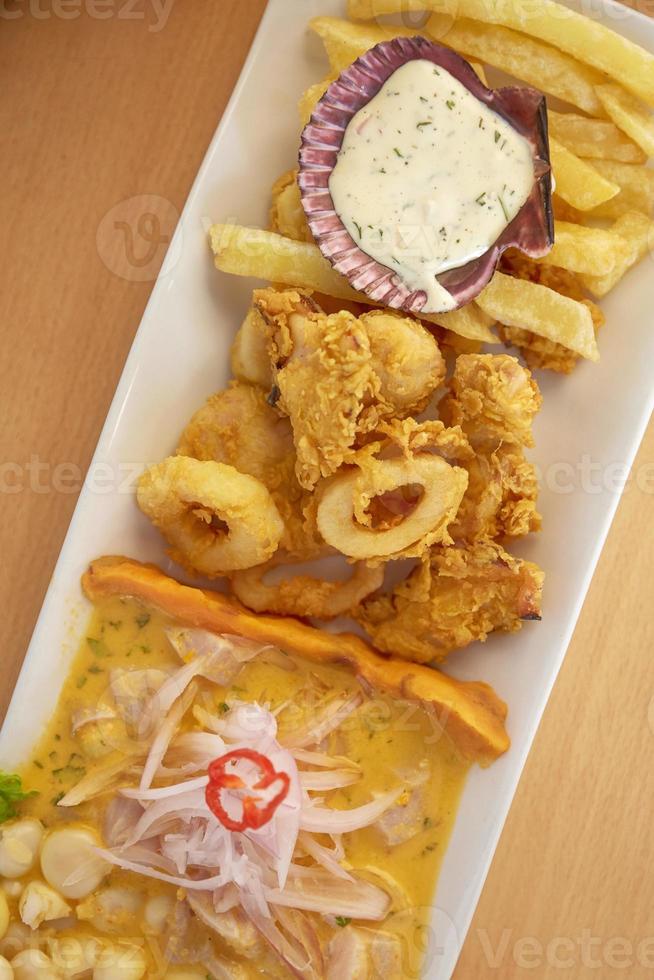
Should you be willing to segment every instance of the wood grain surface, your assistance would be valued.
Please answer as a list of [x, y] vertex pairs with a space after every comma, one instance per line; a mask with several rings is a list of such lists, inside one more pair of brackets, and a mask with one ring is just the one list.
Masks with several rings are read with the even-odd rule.
[[[95, 238], [103, 218], [118, 202], [143, 193], [159, 195], [180, 209], [235, 82], [265, 4], [263, 0], [183, 0], [124, 2], [5, 0], [0, 3], [0, 134], [4, 152], [0, 199], [3, 288], [0, 297], [0, 465], [0, 716], [5, 708], [105, 415], [152, 285], [152, 275], [137, 283], [115, 275]], [[650, 865], [654, 846], [654, 689], [652, 608], [654, 496], [654, 427], [650, 427], [635, 465], [641, 480], [625, 493], [558, 682], [537, 737], [456, 972], [458, 980], [525, 977], [562, 978], [647, 977], [654, 976], [654, 882]]]

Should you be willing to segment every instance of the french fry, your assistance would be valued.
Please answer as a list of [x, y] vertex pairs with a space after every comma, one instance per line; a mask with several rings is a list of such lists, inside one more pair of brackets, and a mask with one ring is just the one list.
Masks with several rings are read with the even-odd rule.
[[607, 160], [592, 160], [593, 167], [606, 179], [620, 186], [620, 193], [615, 197], [587, 212], [588, 217], [616, 219], [631, 211], [639, 211], [649, 216], [654, 206], [654, 171], [644, 167]]
[[[210, 229], [210, 239], [217, 269], [236, 275], [262, 279], [298, 288], [314, 290], [335, 297], [368, 305], [376, 305], [366, 294], [355, 291], [321, 254], [317, 245], [294, 241], [272, 232], [238, 226], [217, 224]], [[468, 339], [490, 343], [499, 342], [488, 326], [493, 321], [472, 303], [461, 309], [447, 313], [423, 315], [421, 319], [441, 326]]]
[[612, 228], [611, 233], [619, 236], [627, 244], [627, 252], [616, 263], [615, 267], [610, 273], [600, 276], [582, 275], [583, 285], [597, 297], [603, 297], [616, 285], [629, 269], [643, 258], [654, 243], [654, 224], [644, 215], [638, 212], [628, 212], [616, 221]]
[[601, 24], [551, 0], [431, 0], [349, 0], [348, 10], [351, 17], [358, 20], [369, 20], [384, 14], [405, 13], [409, 10], [429, 11], [506, 27], [546, 42], [605, 73], [623, 85], [650, 105], [654, 105], [654, 56], [642, 48]]
[[646, 162], [647, 156], [640, 147], [626, 136], [613, 122], [601, 119], [592, 119], [572, 113], [560, 113], [550, 109], [547, 114], [550, 134], [572, 153], [579, 157], [590, 159], [605, 159], [628, 163], [639, 164]]
[[646, 107], [636, 98], [618, 85], [609, 84], [597, 86], [596, 92], [606, 112], [616, 125], [620, 129], [639, 145], [647, 156], [654, 156], [654, 119]]
[[588, 211], [616, 196], [620, 190], [620, 186], [606, 178], [592, 165], [573, 154], [554, 138], [550, 138], [550, 149], [552, 168], [556, 183], [556, 192], [568, 204], [581, 211]]
[[599, 357], [591, 313], [587, 306], [542, 285], [496, 272], [490, 283], [477, 298], [476, 302], [487, 314], [506, 326], [521, 328], [560, 344], [589, 360], [596, 361]]
[[400, 36], [413, 37], [424, 32], [417, 30], [411, 30], [399, 27], [381, 26], [370, 24], [354, 24], [344, 19], [328, 17], [316, 17], [310, 21], [309, 28], [320, 37], [329, 60], [332, 72], [339, 74], [355, 60], [378, 43]]
[[331, 83], [338, 77], [338, 73], [330, 75], [321, 81], [311, 86], [303, 93], [298, 104], [298, 109], [302, 126], [306, 126], [317, 104], [320, 100]]
[[[339, 74], [360, 56], [379, 43], [398, 37], [414, 37], [418, 35], [430, 36], [422, 30], [413, 30], [392, 26], [385, 26], [354, 24], [341, 18], [318, 17], [310, 21], [309, 27], [321, 38], [330, 63], [330, 68], [335, 75]], [[470, 61], [471, 66], [483, 83], [487, 86], [487, 80], [483, 66], [475, 61]], [[598, 109], [600, 103], [596, 100]]]
[[586, 227], [576, 224], [563, 221], [555, 221], [555, 242], [550, 252], [539, 261], [544, 264], [554, 265], [572, 272], [597, 276], [606, 275], [612, 272], [614, 268], [628, 257], [630, 250], [626, 242], [613, 230]]
[[553, 47], [500, 26], [484, 25], [472, 20], [453, 21], [437, 15], [432, 16], [427, 25], [427, 31], [434, 39], [467, 57], [474, 57], [523, 81], [592, 115], [602, 114], [601, 104], [594, 87], [602, 83], [603, 75]]

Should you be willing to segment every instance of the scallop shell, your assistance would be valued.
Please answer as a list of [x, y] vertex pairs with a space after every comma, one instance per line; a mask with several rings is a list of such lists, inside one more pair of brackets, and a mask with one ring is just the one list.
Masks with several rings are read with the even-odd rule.
[[546, 102], [543, 94], [532, 88], [515, 86], [492, 90], [486, 88], [466, 61], [453, 51], [418, 36], [413, 38], [400, 37], [380, 43], [360, 57], [331, 84], [316, 107], [302, 135], [299, 157], [299, 183], [303, 205], [312, 234], [322, 253], [339, 273], [345, 276], [353, 287], [380, 304], [418, 314], [423, 310], [427, 297], [424, 291], [411, 291], [397, 273], [372, 258], [360, 248], [348, 232], [336, 211], [329, 189], [329, 179], [341, 147], [346, 129], [353, 116], [375, 96], [390, 76], [406, 62], [416, 59], [428, 60], [448, 71], [476, 97], [512, 125], [531, 144], [534, 160], [535, 181], [529, 198], [495, 243], [480, 257], [438, 276], [438, 281], [451, 293], [458, 307], [470, 302], [490, 280], [503, 251], [510, 247], [516, 247], [531, 257], [542, 257], [551, 249], [554, 239], [551, 199], [552, 181], [548, 140]]

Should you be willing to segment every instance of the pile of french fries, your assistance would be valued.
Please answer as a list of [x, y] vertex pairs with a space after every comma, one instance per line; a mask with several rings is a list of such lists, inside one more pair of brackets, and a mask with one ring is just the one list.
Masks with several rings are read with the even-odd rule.
[[[487, 85], [487, 69], [500, 70], [503, 84], [529, 84], [547, 95], [551, 158], [554, 177], [555, 243], [549, 255], [539, 261], [506, 262], [474, 302], [455, 312], [422, 317], [472, 344], [510, 342], [521, 348], [529, 365], [568, 372], [580, 358], [598, 360], [596, 333], [603, 318], [593, 299], [604, 297], [647, 252], [654, 236], [651, 214], [654, 203], [654, 171], [645, 166], [654, 151], [654, 56], [609, 29], [550, 0], [372, 0], [349, 0], [349, 20], [318, 16], [309, 25], [323, 43], [329, 63], [329, 74], [302, 94], [298, 108], [304, 125], [330, 83], [359, 56], [381, 41], [400, 36], [423, 35], [460, 53]], [[319, 252], [305, 221], [294, 173], [283, 176], [274, 186], [270, 231], [217, 224], [210, 232], [217, 267], [225, 272], [307, 289], [350, 302], [372, 305], [368, 297], [355, 291]], [[410, 9], [431, 15], [420, 30], [385, 22], [386, 15], [400, 15]]]

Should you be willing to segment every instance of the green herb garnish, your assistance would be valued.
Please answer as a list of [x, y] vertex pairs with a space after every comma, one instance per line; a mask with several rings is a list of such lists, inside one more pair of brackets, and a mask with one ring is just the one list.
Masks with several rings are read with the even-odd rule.
[[485, 204], [485, 200], [486, 192], [482, 192], [475, 200], [478, 204], [483, 206]]
[[455, 105], [455, 101], [453, 100], [446, 100], [446, 104], [448, 108], [448, 109], [452, 110], [453, 109]]
[[86, 684], [88, 679], [86, 675], [81, 675], [78, 679], [76, 683], [76, 689], [80, 689]]
[[22, 781], [20, 776], [0, 771], [0, 823], [12, 818], [17, 815], [17, 805], [26, 799], [35, 795], [35, 792], [24, 792], [22, 788]]
[[87, 637], [86, 640], [93, 654], [98, 657], [106, 657], [110, 656], [109, 650], [103, 640], [91, 637]]
[[500, 132], [496, 130], [494, 134], [494, 137], [495, 143], [499, 142], [501, 136]]
[[150, 621], [151, 617], [149, 613], [143, 612], [135, 617], [135, 621], [137, 625], [140, 629], [146, 626]]
[[502, 209], [505, 219], [507, 222], [510, 220], [509, 215], [502, 197], [499, 193], [498, 195], [498, 199]]
[[397, 156], [403, 159], [405, 157], [397, 147], [393, 147], [394, 151]]
[[229, 705], [225, 702], [221, 702], [218, 706], [219, 711], [223, 714], [229, 713], [230, 709]]
[[426, 121], [422, 121], [417, 124], [417, 128], [421, 129], [420, 128], [428, 125], [432, 125], [433, 124], [433, 120], [428, 120]]
[[336, 916], [335, 919], [336, 924], [340, 927], [344, 927], [350, 924], [352, 918], [343, 916]]
[[358, 236], [361, 240], [362, 234], [362, 229], [360, 225], [355, 221], [353, 221], [358, 233]]

